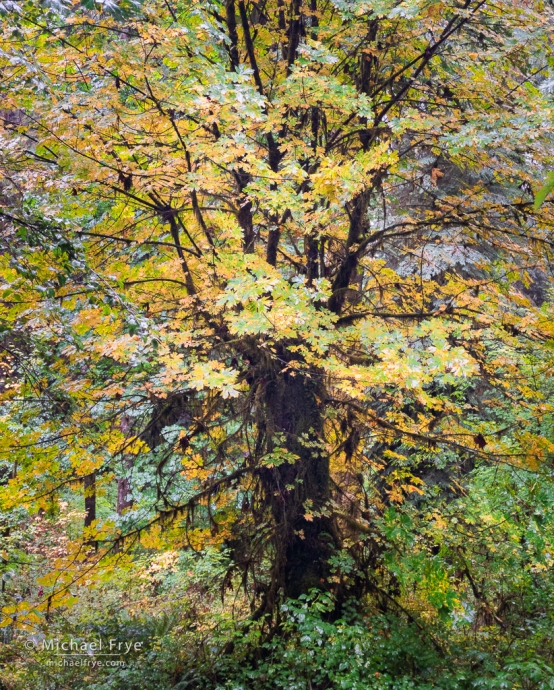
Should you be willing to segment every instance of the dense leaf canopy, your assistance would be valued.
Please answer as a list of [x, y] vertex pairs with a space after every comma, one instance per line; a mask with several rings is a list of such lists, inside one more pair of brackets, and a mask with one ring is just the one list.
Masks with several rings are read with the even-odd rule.
[[[86, 625], [87, 616], [158, 615], [183, 597], [195, 611], [186, 630], [188, 650], [168, 687], [404, 688], [449, 659], [444, 687], [472, 687], [475, 668], [485, 687], [551, 687], [554, 522], [552, 365], [554, 336], [551, 265], [554, 223], [546, 188], [535, 205], [534, 195], [553, 167], [553, 8], [540, 0], [203, 0], [154, 0], [72, 4], [1, 1], [0, 196], [1, 487], [3, 626], [18, 638], [59, 624]], [[320, 660], [303, 686], [300, 671], [270, 676], [263, 665], [273, 653], [287, 669], [285, 646], [312, 636], [298, 600], [321, 622]], [[359, 677], [332, 675], [341, 634], [353, 657], [375, 654]], [[209, 681], [195, 646], [193, 630], [212, 640]], [[232, 664], [233, 654], [252, 670], [246, 681]], [[163, 687], [137, 677], [121, 687]], [[380, 639], [396, 652], [373, 653]], [[211, 614], [194, 609], [202, 595]]]

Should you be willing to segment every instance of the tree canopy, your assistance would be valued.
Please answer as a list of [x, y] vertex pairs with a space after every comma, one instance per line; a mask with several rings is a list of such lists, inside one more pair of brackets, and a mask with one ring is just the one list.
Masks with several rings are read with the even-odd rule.
[[91, 687], [46, 683], [41, 657], [23, 661], [16, 654], [26, 635], [75, 634], [110, 624], [166, 642], [148, 658], [160, 677], [144, 675], [144, 657], [135, 659], [135, 674], [94, 675], [95, 688], [513, 688], [554, 688], [553, 603], [554, 500], [552, 234], [550, 188], [554, 118], [553, 5], [539, 0], [159, 0], [69, 3], [2, 0], [1, 16], [0, 207], [0, 523], [4, 642], [12, 664], [5, 687]]

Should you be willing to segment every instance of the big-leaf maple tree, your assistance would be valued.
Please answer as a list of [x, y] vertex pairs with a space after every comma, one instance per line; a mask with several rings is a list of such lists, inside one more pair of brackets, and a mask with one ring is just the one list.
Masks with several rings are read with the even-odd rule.
[[[202, 549], [209, 544], [225, 547], [251, 598], [253, 618], [272, 616], [283, 597], [297, 597], [315, 588], [332, 592], [338, 611], [347, 597], [372, 593], [392, 605], [398, 597], [384, 554], [391, 542], [432, 555], [447, 518], [433, 512], [416, 542], [403, 542], [403, 509], [427, 511], [433, 499], [447, 511], [476, 466], [540, 472], [553, 455], [548, 374], [552, 365], [551, 203], [534, 210], [534, 193], [552, 166], [552, 7], [540, 0], [260, 0], [146, 0], [142, 3], [50, 5], [2, 2], [1, 311], [3, 374], [0, 454], [4, 462], [1, 497], [7, 527], [38, 511], [54, 514], [62, 496], [85, 502], [84, 526], [42, 581], [40, 601], [6, 603], [6, 621], [29, 625], [69, 602], [78, 583], [131, 562], [137, 549]], [[421, 576], [439, 613], [454, 606], [433, 573]], [[485, 601], [462, 554], [457, 575]], [[479, 520], [468, 518], [467, 530], [478, 539]]]

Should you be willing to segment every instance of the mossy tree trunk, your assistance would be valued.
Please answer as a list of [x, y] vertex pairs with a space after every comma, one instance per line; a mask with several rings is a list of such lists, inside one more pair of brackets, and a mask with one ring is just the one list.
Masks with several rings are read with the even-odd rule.
[[270, 606], [278, 589], [282, 589], [284, 596], [295, 598], [311, 589], [323, 587], [329, 573], [328, 560], [336, 546], [335, 532], [331, 517], [325, 514], [330, 496], [330, 479], [329, 458], [324, 441], [324, 415], [325, 387], [320, 373], [289, 370], [274, 373], [263, 382], [263, 401], [261, 426], [265, 426], [266, 448], [270, 452], [279, 445], [297, 457], [296, 461], [262, 469], [261, 476], [264, 489], [270, 505], [275, 526], [275, 557], [272, 574], [272, 590], [268, 602]]

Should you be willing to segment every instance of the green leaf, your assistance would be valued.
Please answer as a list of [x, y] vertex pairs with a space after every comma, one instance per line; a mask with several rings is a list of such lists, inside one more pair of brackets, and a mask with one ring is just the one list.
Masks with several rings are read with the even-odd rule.
[[554, 172], [550, 172], [547, 177], [545, 183], [537, 193], [535, 197], [534, 207], [536, 211], [542, 204], [546, 198], [554, 189]]

